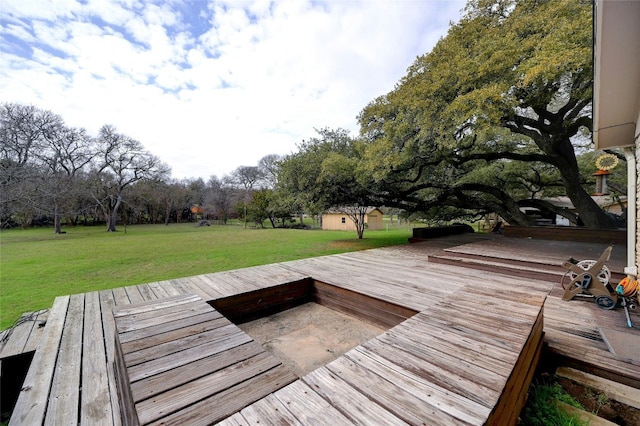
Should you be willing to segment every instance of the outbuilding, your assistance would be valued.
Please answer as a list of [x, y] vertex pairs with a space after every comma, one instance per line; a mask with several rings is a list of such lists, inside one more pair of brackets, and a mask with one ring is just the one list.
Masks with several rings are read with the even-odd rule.
[[[355, 231], [356, 229], [355, 224], [346, 210], [330, 210], [322, 214], [322, 230], [334, 230]], [[383, 230], [383, 214], [380, 209], [373, 207], [368, 207], [365, 216], [365, 223], [368, 230]]]

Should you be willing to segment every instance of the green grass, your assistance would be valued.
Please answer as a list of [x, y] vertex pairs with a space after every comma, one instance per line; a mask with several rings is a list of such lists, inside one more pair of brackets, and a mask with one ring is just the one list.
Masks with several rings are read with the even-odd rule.
[[533, 383], [530, 387], [527, 402], [521, 414], [521, 424], [528, 426], [545, 426], [549, 425], [562, 426], [585, 426], [585, 423], [575, 416], [569, 414], [562, 410], [554, 401], [561, 401], [578, 408], [583, 408], [578, 402], [564, 391], [560, 384], [556, 383]]
[[284, 261], [406, 243], [411, 233], [407, 226], [386, 231], [365, 231], [364, 240], [357, 240], [355, 232], [281, 229], [245, 229], [236, 225], [199, 227], [192, 224], [172, 224], [168, 226], [158, 225], [144, 225], [130, 226], [115, 233], [106, 233], [103, 227], [79, 227], [66, 229], [66, 234], [54, 235], [52, 229], [4, 230], [0, 232], [0, 329], [6, 329], [23, 313], [51, 307], [56, 296], [100, 290]]

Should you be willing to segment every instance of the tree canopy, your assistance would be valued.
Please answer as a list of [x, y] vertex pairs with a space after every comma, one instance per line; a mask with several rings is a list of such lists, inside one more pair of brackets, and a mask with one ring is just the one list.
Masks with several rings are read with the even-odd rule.
[[544, 209], [554, 209], [539, 198], [566, 193], [578, 212], [556, 211], [576, 223], [580, 220], [590, 228], [610, 228], [612, 223], [583, 187], [586, 181], [578, 166], [576, 150], [590, 141], [592, 85], [592, 7], [590, 2], [571, 0], [557, 2], [529, 0], [473, 0], [468, 3], [463, 18], [448, 31], [431, 52], [417, 58], [393, 91], [376, 99], [364, 108], [359, 117], [362, 138], [367, 142], [366, 160], [358, 166], [375, 179], [377, 195], [388, 205], [412, 211], [433, 211], [438, 208], [449, 216], [473, 213], [496, 212], [513, 224], [530, 224], [531, 219], [522, 213], [521, 207], [531, 205]]
[[364, 153], [361, 141], [352, 138], [346, 129], [316, 129], [318, 136], [301, 143], [298, 152], [287, 157], [280, 163], [279, 190], [294, 197], [300, 207], [308, 212], [320, 213], [330, 208], [338, 209], [348, 215], [354, 223], [359, 238], [363, 238], [365, 209], [378, 201], [371, 190], [368, 179], [364, 176], [356, 176], [358, 165], [362, 160]]

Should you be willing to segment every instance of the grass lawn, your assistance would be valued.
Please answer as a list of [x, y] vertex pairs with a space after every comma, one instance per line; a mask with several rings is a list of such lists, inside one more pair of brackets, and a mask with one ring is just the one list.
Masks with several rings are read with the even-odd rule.
[[406, 243], [411, 234], [410, 227], [392, 227], [387, 231], [365, 231], [364, 240], [357, 240], [356, 232], [282, 229], [246, 229], [236, 225], [201, 227], [190, 224], [172, 224], [168, 225], [142, 225], [122, 227], [115, 233], [106, 233], [103, 226], [67, 228], [67, 234], [55, 235], [52, 229], [4, 230], [0, 232], [0, 330], [9, 327], [23, 313], [51, 307], [56, 296], [120, 287], [220, 271], [311, 257]]

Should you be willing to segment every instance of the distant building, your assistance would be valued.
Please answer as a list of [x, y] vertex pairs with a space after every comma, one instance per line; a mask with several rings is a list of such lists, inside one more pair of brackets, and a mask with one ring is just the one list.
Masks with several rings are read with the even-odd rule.
[[[326, 211], [322, 216], [322, 230], [335, 230], [354, 231], [356, 230], [354, 222], [346, 213], [335, 210]], [[377, 208], [370, 207], [367, 210], [365, 217], [365, 221], [368, 230], [383, 230], [383, 214], [381, 210]]]

